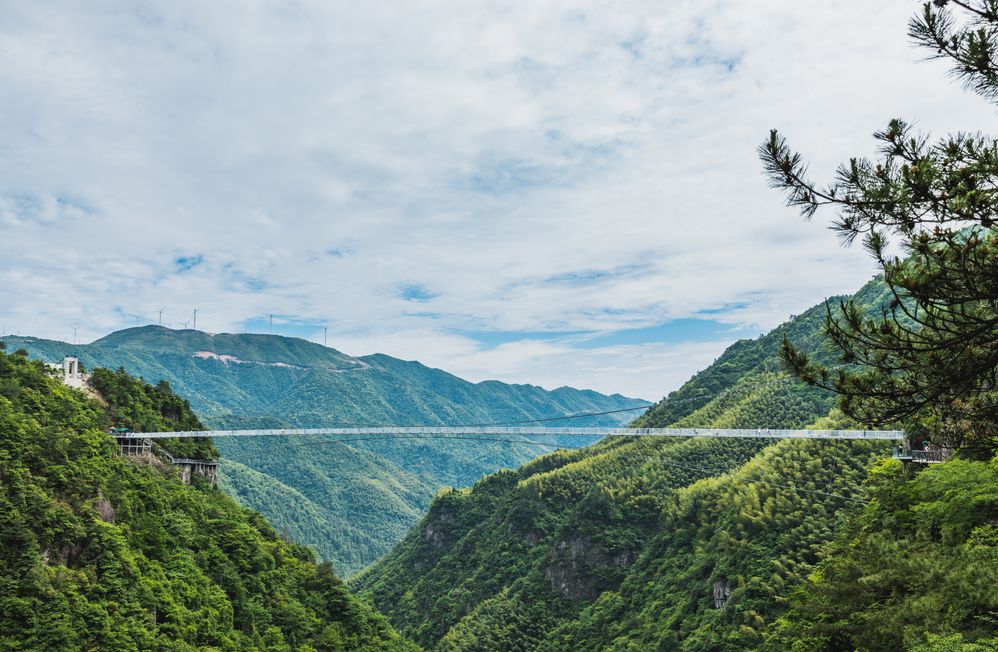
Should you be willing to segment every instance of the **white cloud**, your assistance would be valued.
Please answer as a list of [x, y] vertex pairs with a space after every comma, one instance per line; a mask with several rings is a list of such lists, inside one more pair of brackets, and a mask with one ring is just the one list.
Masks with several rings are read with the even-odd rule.
[[[719, 319], [770, 327], [828, 295], [856, 289], [874, 270], [859, 250], [843, 250], [819, 223], [803, 224], [765, 184], [754, 148], [776, 126], [812, 157], [815, 174], [827, 177], [839, 161], [873, 149], [869, 134], [897, 115], [936, 131], [983, 128], [994, 115], [991, 107], [947, 81], [943, 63], [913, 63], [925, 55], [909, 46], [904, 35], [911, 2], [827, 1], [701, 2], [328, 3], [161, 2], [147, 5], [0, 2], [5, 18], [0, 33], [0, 328], [50, 337], [97, 337], [166, 306], [166, 322], [181, 325], [198, 306], [200, 328], [236, 331], [245, 320], [273, 313], [330, 326], [330, 344], [355, 354], [378, 351], [414, 358], [470, 377], [584, 386], [657, 398], [713, 359], [724, 342], [580, 348], [568, 340], [537, 340], [529, 332], [642, 328], [731, 304], [745, 305]], [[490, 349], [454, 332], [473, 330], [525, 331], [523, 339]], [[422, 287], [426, 300], [405, 301], [403, 287]], [[186, 271], [176, 260], [198, 256], [202, 263]]]

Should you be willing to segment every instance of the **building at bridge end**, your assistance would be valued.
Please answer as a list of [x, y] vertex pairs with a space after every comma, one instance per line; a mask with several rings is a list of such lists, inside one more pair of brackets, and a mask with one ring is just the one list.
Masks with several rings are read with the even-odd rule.
[[119, 454], [141, 463], [154, 464], [168, 463], [179, 471], [181, 481], [186, 485], [190, 485], [193, 477], [197, 475], [203, 477], [213, 488], [218, 486], [218, 460], [212, 460], [178, 458], [174, 457], [166, 448], [148, 438], [130, 436], [126, 429], [110, 428], [107, 433], [114, 437], [119, 447]]
[[78, 358], [71, 356], [65, 356], [61, 363], [45, 363], [47, 367], [53, 371], [58, 375], [61, 374], [61, 380], [65, 385], [79, 389], [88, 389], [88, 385], [89, 375], [81, 371]]

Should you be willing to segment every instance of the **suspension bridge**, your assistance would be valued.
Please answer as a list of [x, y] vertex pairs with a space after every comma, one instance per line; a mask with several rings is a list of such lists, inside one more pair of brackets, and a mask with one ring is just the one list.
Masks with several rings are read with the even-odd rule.
[[783, 429], [653, 428], [573, 426], [563, 427], [488, 425], [467, 426], [396, 426], [252, 429], [152, 432], [147, 433], [135, 432], [123, 433], [122, 438], [133, 439], [246, 437], [275, 436], [288, 437], [311, 436], [372, 437], [385, 439], [415, 437], [430, 438], [467, 437], [509, 437], [556, 438], [576, 436], [599, 437], [679, 437], [794, 439], [867, 440], [904, 441], [905, 433], [901, 430], [829, 430]]
[[[592, 413], [508, 423], [464, 426], [353, 426], [314, 428], [281, 428], [148, 432], [123, 432], [112, 428], [125, 454], [137, 445], [143, 454], [150, 454], [156, 439], [185, 438], [304, 437], [337, 437], [320, 443], [347, 443], [370, 441], [428, 439], [479, 442], [498, 442], [554, 448], [580, 448], [564, 445], [565, 437], [587, 437], [591, 440], [610, 437], [727, 438], [892, 441], [900, 443], [894, 447], [893, 456], [902, 460], [923, 463], [939, 463], [946, 457], [943, 453], [910, 451], [904, 430], [869, 430], [768, 429], [602, 427], [584, 426], [544, 426], [537, 423], [592, 416], [604, 413]], [[171, 456], [172, 463], [181, 465], [185, 479], [194, 471], [207, 475], [212, 483], [217, 482], [216, 462], [204, 460], [174, 460]], [[777, 485], [792, 490], [821, 494], [866, 503], [861, 499], [788, 485]]]

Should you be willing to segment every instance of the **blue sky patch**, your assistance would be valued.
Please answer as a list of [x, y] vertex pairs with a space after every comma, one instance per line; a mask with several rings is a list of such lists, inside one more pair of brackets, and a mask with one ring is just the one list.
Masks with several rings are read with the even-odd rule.
[[485, 348], [493, 348], [504, 344], [526, 340], [539, 340], [543, 341], [562, 340], [586, 335], [586, 331], [472, 331], [462, 330], [455, 333], [472, 339], [479, 343]]
[[178, 272], [185, 272], [194, 268], [203, 263], [204, 259], [203, 255], [197, 255], [193, 256], [186, 256], [178, 257], [175, 261]]
[[439, 295], [428, 290], [425, 286], [417, 284], [405, 285], [399, 288], [399, 295], [403, 300], [417, 302], [426, 302]]
[[654, 344], [666, 343], [671, 344], [752, 338], [756, 337], [761, 333], [758, 327], [735, 325], [711, 319], [684, 318], [649, 327], [623, 330], [597, 335], [578, 344], [582, 348], [598, 348], [608, 346]]
[[550, 276], [544, 279], [544, 283], [584, 284], [596, 282], [613, 277], [620, 277], [637, 275], [643, 272], [650, 272], [654, 270], [654, 265], [647, 263], [618, 266], [612, 269], [587, 269], [570, 271]]
[[704, 315], [715, 315], [728, 313], [749, 308], [750, 304], [747, 302], [736, 302], [732, 303], [727, 303], [715, 308], [712, 308], [700, 310], [697, 314]]
[[649, 327], [626, 329], [611, 332], [573, 331], [459, 331], [455, 333], [474, 340], [487, 349], [510, 343], [527, 340], [568, 342], [573, 348], [588, 349], [628, 345], [659, 344], [672, 344], [753, 338], [761, 335], [761, 329], [755, 326], [735, 325], [712, 319], [684, 318]]

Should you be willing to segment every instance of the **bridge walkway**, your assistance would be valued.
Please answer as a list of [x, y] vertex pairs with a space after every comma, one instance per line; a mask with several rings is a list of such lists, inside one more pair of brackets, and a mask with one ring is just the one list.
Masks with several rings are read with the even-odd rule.
[[704, 437], [727, 438], [807, 439], [860, 440], [904, 440], [904, 430], [840, 430], [675, 428], [582, 427], [510, 426], [477, 426], [395, 426], [280, 429], [250, 429], [129, 433], [124, 437], [153, 439], [176, 438], [286, 436], [376, 436], [387, 439], [394, 435], [401, 437], [415, 435], [430, 437], [467, 436], [513, 436], [546, 437], [586, 436], [605, 437]]

